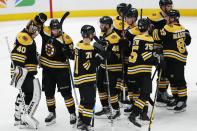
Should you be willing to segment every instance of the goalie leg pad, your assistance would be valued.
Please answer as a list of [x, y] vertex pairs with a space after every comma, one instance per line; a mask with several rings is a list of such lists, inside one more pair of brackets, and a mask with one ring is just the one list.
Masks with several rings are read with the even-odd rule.
[[22, 104], [22, 100], [20, 96], [20, 94], [18, 94], [15, 102], [15, 115], [14, 113], [15, 118], [20, 119], [21, 117]]
[[24, 128], [37, 129], [39, 124], [37, 120], [34, 120], [36, 119], [27, 114], [23, 114], [21, 117], [21, 119], [22, 123], [20, 127], [21, 129]]
[[33, 93], [33, 97], [30, 103], [26, 109], [26, 113], [30, 116], [32, 117], [34, 114], [39, 104], [41, 97], [41, 88], [40, 83], [38, 78], [34, 79], [33, 82], [34, 88]]

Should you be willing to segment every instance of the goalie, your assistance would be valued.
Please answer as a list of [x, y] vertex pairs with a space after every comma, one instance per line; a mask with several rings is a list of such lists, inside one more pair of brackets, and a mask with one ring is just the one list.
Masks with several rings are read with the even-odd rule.
[[20, 128], [28, 128], [37, 129], [39, 123], [38, 122], [33, 116], [36, 110], [40, 100], [41, 95], [41, 91], [39, 81], [34, 77], [37, 73], [37, 67], [38, 63], [37, 58], [36, 44], [34, 40], [34, 38], [38, 35], [43, 24], [46, 21], [47, 17], [45, 14], [41, 13], [40, 14], [36, 16], [33, 20], [30, 20], [26, 27], [20, 32], [17, 34], [16, 39], [13, 50], [11, 52], [12, 65], [11, 68], [11, 74], [12, 80], [11, 85], [19, 89], [20, 93], [18, 95], [16, 99], [15, 106], [15, 115], [14, 113], [15, 120], [15, 124], [13, 125], [20, 125]]

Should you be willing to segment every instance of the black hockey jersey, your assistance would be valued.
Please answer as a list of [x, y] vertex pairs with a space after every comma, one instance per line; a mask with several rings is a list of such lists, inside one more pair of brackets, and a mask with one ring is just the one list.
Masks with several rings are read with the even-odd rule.
[[[24, 30], [17, 34], [16, 40], [14, 44], [14, 47], [11, 53], [11, 57], [13, 61], [15, 66], [19, 66], [27, 69], [28, 71], [28, 72], [27, 76], [32, 75], [38, 74], [37, 73], [37, 68], [38, 62], [37, 57], [36, 44], [35, 42], [28, 33]], [[14, 68], [11, 68], [11, 73], [13, 73]]]
[[153, 24], [155, 29], [161, 29], [166, 25], [166, 21], [163, 15], [162, 16], [162, 11], [160, 11], [162, 10], [158, 11], [149, 16], [148, 17], [149, 21], [150, 19], [151, 24]]
[[[120, 46], [121, 42], [120, 44], [120, 37], [115, 31], [111, 31], [113, 32], [108, 35], [104, 35], [106, 34], [101, 33], [100, 39], [103, 40], [107, 41], [108, 50], [109, 54], [109, 57], [107, 59], [107, 68], [109, 71], [113, 71], [113, 72], [117, 71], [121, 71], [122, 69], [122, 64], [120, 54], [121, 56]], [[105, 69], [105, 64], [104, 61], [101, 65], [101, 67]]]
[[179, 61], [185, 64], [186, 64], [187, 56], [188, 53], [187, 52], [186, 46], [190, 44], [191, 40], [191, 37], [188, 30], [183, 27], [182, 25], [178, 24], [172, 24], [170, 25], [165, 25], [163, 29], [159, 30], [155, 29], [153, 32], [153, 38], [156, 40], [162, 40], [163, 42], [163, 54], [165, 59], [169, 59]]
[[[116, 33], [120, 36], [122, 36], [122, 18], [121, 20], [120, 16], [116, 16], [113, 20], [113, 24], [114, 28], [113, 28]], [[128, 27], [128, 25], [125, 21], [124, 23], [124, 29], [127, 29]]]
[[95, 83], [96, 81], [96, 72], [97, 62], [98, 62], [96, 58], [96, 51], [90, 43], [83, 43], [83, 41], [80, 41], [77, 45], [75, 49], [75, 55], [74, 59], [75, 63], [74, 74], [74, 78], [76, 87], [80, 87], [80, 85], [90, 83]]
[[[71, 57], [72, 57], [73, 53], [73, 42], [71, 38], [65, 33], [63, 34], [63, 38], [61, 34], [59, 37], [55, 38], [51, 36], [51, 30], [48, 26], [44, 26], [40, 33], [42, 37], [42, 46], [41, 55], [40, 59], [41, 67], [45, 69], [63, 69], [68, 68], [68, 63], [67, 59]], [[69, 49], [70, 50], [66, 50], [71, 53], [69, 53], [65, 52], [65, 48]]]
[[128, 75], [138, 75], [146, 73], [151, 73], [152, 67], [153, 66], [156, 59], [155, 58], [153, 55], [153, 50], [154, 42], [153, 38], [149, 35], [141, 34], [143, 35], [137, 35], [134, 39], [132, 46], [132, 50], [129, 57], [128, 70]]
[[138, 26], [134, 25], [136, 26], [130, 27], [128, 27], [128, 30], [127, 28], [125, 36], [129, 41], [133, 42], [133, 40], [136, 35], [140, 35], [141, 32], [139, 31]]
[[129, 41], [128, 45], [125, 51], [124, 50], [124, 55], [127, 57], [125, 59], [127, 60], [126, 63], [128, 63], [128, 57], [129, 57], [132, 47], [133, 40], [135, 36], [142, 34], [141, 33], [138, 28], [137, 26], [132, 26], [134, 27], [128, 27], [125, 34], [126, 39], [130, 40]]

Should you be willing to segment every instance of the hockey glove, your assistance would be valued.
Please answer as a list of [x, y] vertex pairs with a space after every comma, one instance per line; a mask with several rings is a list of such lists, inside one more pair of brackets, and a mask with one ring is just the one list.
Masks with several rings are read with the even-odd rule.
[[153, 53], [153, 54], [157, 59], [157, 66], [158, 66], [164, 70], [165, 70], [166, 65], [164, 59], [164, 58], [162, 54]]
[[16, 66], [14, 72], [10, 85], [15, 87], [19, 89], [20, 89], [26, 77], [28, 72], [26, 68], [23, 68], [19, 66]]

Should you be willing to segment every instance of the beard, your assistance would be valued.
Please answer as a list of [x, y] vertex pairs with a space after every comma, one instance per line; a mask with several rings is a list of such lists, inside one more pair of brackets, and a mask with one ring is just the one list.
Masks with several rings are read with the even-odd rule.
[[103, 27], [102, 29], [101, 27], [101, 32], [105, 33], [109, 30], [108, 29], [107, 27]]

